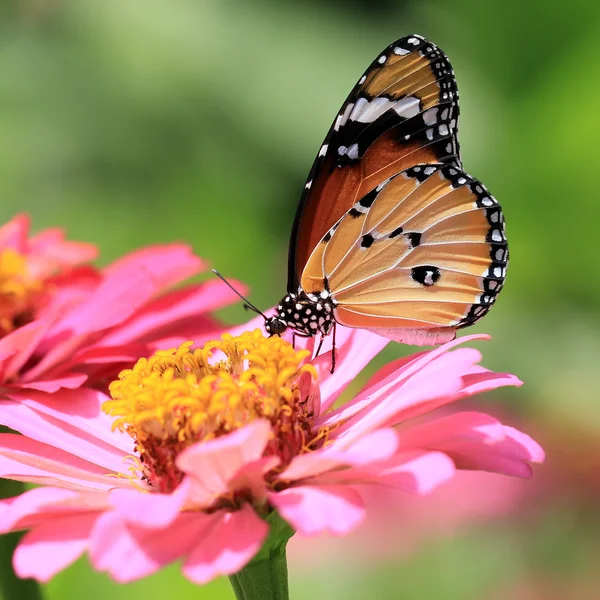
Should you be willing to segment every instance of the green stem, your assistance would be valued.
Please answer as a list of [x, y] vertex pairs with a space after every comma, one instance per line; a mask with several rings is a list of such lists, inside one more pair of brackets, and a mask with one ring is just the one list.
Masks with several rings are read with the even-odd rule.
[[[12, 565], [12, 557], [15, 549], [22, 535], [21, 533], [11, 533], [0, 536], [0, 592], [4, 600], [22, 599], [33, 600], [40, 600], [44, 597], [39, 586], [35, 581], [30, 579], [24, 580], [16, 577]], [[0, 480], [0, 497], [5, 498], [16, 496], [22, 493], [25, 489], [23, 484], [19, 482], [8, 480]]]
[[237, 600], [289, 600], [287, 564], [285, 552], [282, 552], [280, 556], [273, 556], [250, 564], [236, 574], [229, 577], [232, 586], [236, 596]]

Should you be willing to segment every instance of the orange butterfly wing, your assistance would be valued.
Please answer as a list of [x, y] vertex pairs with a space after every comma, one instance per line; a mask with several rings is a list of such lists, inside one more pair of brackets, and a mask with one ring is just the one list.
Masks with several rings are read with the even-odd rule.
[[312, 167], [298, 209], [291, 237], [288, 275], [288, 291], [296, 292], [300, 277], [311, 254], [327, 231], [365, 194], [396, 173], [416, 164], [442, 162], [460, 165], [459, 148], [457, 138], [458, 96], [455, 78], [450, 64], [444, 53], [432, 43], [417, 35], [402, 38], [390, 45], [370, 66], [349, 95], [336, 118]]
[[509, 256], [501, 207], [481, 183], [453, 165], [434, 164], [416, 166], [397, 174], [358, 201], [324, 236], [310, 257], [302, 275], [301, 286], [307, 293], [318, 294], [325, 288], [331, 293], [336, 321], [343, 325], [370, 329], [387, 337], [412, 344], [437, 343], [454, 338], [456, 328], [468, 326], [487, 313], [503, 286]]

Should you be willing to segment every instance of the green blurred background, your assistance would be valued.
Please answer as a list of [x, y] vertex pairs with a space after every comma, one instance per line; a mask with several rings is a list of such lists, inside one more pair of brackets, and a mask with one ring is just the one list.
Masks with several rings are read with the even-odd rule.
[[[249, 283], [253, 301], [264, 308], [276, 303], [285, 289], [287, 241], [296, 204], [311, 163], [339, 106], [363, 70], [382, 48], [403, 35], [418, 32], [440, 45], [452, 59], [461, 92], [460, 136], [466, 170], [484, 181], [504, 206], [512, 255], [508, 283], [497, 306], [476, 330], [492, 333], [493, 341], [483, 346], [486, 367], [515, 372], [527, 383], [523, 389], [488, 396], [479, 403], [536, 434], [548, 452], [547, 465], [538, 469], [523, 511], [518, 504], [510, 514], [463, 526], [449, 535], [430, 531], [411, 551], [370, 565], [348, 565], [333, 548], [324, 553], [304, 543], [301, 564], [290, 564], [293, 599], [348, 598], [600, 598], [600, 521], [595, 510], [600, 492], [599, 307], [600, 281], [598, 166], [600, 67], [600, 5], [584, 0], [538, 2], [477, 0], [351, 0], [288, 2], [208, 0], [1, 0], [0, 11], [0, 222], [23, 210], [32, 214], [34, 227], [65, 226], [71, 238], [98, 243], [105, 263], [138, 246], [183, 239], [225, 274]], [[42, 589], [50, 600], [125, 598], [233, 598], [226, 579], [198, 589], [180, 579], [176, 566], [140, 583], [120, 587], [89, 569], [85, 558]], [[224, 313], [233, 323], [246, 318], [237, 306]], [[387, 350], [386, 360], [409, 350], [395, 345]], [[27, 594], [4, 585], [6, 599]]]

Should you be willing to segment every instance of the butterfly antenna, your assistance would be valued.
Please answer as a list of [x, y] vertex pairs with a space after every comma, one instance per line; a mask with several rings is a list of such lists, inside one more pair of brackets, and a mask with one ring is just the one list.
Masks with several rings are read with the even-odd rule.
[[219, 278], [239, 297], [244, 301], [244, 308], [249, 309], [262, 316], [266, 320], [267, 318], [265, 314], [261, 311], [246, 298], [230, 284], [222, 274], [215, 269], [212, 269], [212, 272]]

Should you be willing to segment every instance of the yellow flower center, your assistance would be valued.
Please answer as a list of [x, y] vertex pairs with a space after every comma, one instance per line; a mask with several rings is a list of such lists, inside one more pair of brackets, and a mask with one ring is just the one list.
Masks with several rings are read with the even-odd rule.
[[300, 380], [305, 373], [308, 379], [317, 377], [314, 367], [303, 363], [309, 351], [295, 351], [289, 343], [276, 336], [265, 338], [259, 329], [236, 337], [224, 333], [221, 340], [209, 342], [199, 349], [191, 351], [192, 342], [186, 342], [176, 349], [156, 352], [152, 357], [140, 359], [132, 369], [124, 370], [108, 388], [113, 399], [104, 403], [103, 410], [116, 419], [112, 427], [126, 432], [134, 439], [144, 470], [144, 477], [156, 491], [169, 492], [176, 488], [183, 476], [176, 466], [176, 459], [180, 452], [192, 444], [210, 440], [238, 429], [257, 419], [267, 419], [271, 422], [274, 434], [264, 455], [277, 455], [284, 466], [296, 455], [311, 449], [311, 442], [316, 443], [320, 436], [311, 435], [312, 409], [301, 395]]
[[39, 300], [42, 289], [42, 283], [30, 276], [26, 257], [12, 249], [0, 250], [0, 337], [29, 322], [32, 318], [35, 303]]

